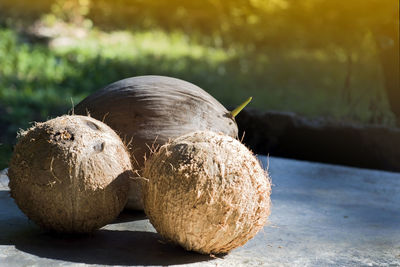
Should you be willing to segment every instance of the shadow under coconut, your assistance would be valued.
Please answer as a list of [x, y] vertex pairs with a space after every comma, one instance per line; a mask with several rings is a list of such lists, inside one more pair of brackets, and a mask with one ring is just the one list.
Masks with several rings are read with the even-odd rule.
[[[185, 264], [211, 260], [214, 259], [209, 256], [203, 255], [193, 252], [189, 252], [178, 246], [168, 243], [162, 241], [162, 237], [158, 234], [153, 232], [138, 230], [127, 230], [123, 229], [119, 230], [101, 229], [92, 234], [82, 235], [60, 235], [44, 232], [24, 215], [19, 209], [11, 197], [8, 190], [0, 190], [0, 245], [11, 245], [23, 252], [43, 258], [79, 263], [106, 265], [172, 265]], [[124, 211], [120, 216], [113, 224], [142, 220], [146, 217], [142, 211]]]
[[91, 235], [71, 236], [64, 235], [60, 236], [38, 231], [30, 231], [24, 230], [23, 233], [15, 233], [8, 238], [10, 243], [14, 245], [18, 250], [41, 257], [45, 258], [79, 263], [109, 265], [169, 265], [184, 264], [212, 260], [211, 257], [193, 252], [186, 251], [180, 247], [163, 242], [161, 236], [156, 233], [139, 231], [130, 231], [100, 230]]

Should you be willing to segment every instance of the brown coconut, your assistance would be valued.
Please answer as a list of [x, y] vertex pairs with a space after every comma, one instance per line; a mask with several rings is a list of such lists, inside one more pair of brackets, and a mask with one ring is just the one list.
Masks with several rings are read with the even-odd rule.
[[256, 234], [264, 225], [270, 212], [270, 200], [271, 184], [267, 173], [263, 170], [255, 156], [240, 142], [228, 136], [208, 131], [201, 131], [182, 136], [166, 144], [145, 163], [143, 175], [148, 181], [144, 189], [144, 205], [146, 214], [157, 231], [168, 240], [181, 245], [186, 249], [206, 254], [211, 254], [225, 253], [244, 244]]
[[118, 135], [107, 125], [90, 117], [80, 116], [62, 116], [43, 123], [38, 123], [20, 136], [10, 163], [9, 173], [11, 194], [20, 209], [33, 221], [43, 228], [54, 231], [72, 233], [84, 233], [93, 231], [114, 220], [126, 204], [128, 189], [128, 177], [132, 171], [129, 154]]
[[[224, 133], [233, 137], [237, 136], [238, 130], [235, 120], [228, 110], [209, 94], [199, 87], [191, 83], [175, 78], [160, 76], [140, 76], [121, 80], [111, 84], [87, 97], [74, 108], [76, 114], [87, 115], [88, 113], [93, 117], [106, 123], [120, 135], [123, 140], [131, 141], [129, 148], [134, 168], [140, 170], [143, 166], [144, 158], [150, 155], [150, 148], [162, 145], [171, 139], [198, 130], [207, 130]], [[140, 180], [131, 180], [131, 188], [127, 208], [136, 209], [143, 209], [142, 198], [137, 192], [141, 190]]]

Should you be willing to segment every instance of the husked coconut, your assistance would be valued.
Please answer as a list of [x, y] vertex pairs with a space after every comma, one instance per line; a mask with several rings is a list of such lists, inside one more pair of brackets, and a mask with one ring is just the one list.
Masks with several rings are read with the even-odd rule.
[[264, 225], [270, 212], [270, 200], [271, 184], [267, 173], [263, 170], [255, 156], [240, 142], [228, 136], [208, 131], [199, 131], [182, 136], [164, 145], [150, 158], [145, 163], [143, 177], [147, 180], [144, 190], [144, 206], [146, 214], [157, 231], [168, 240], [181, 245], [186, 249], [206, 254], [226, 253], [235, 248], [244, 244], [256, 234]]
[[[233, 137], [237, 136], [238, 130], [235, 120], [231, 113], [213, 97], [201, 88], [191, 83], [179, 79], [162, 76], [139, 76], [121, 80], [111, 84], [87, 97], [74, 108], [75, 114], [85, 115], [89, 114], [96, 119], [103, 121], [113, 129], [130, 144], [129, 148], [134, 168], [140, 170], [143, 166], [144, 158], [150, 155], [149, 147], [162, 145], [170, 139], [192, 132], [200, 130], [207, 130], [224, 133]], [[131, 180], [131, 188], [127, 208], [143, 210], [142, 197], [137, 193], [141, 191], [141, 180]]]
[[18, 206], [30, 219], [43, 228], [53, 231], [71, 233], [81, 233], [90, 232], [103, 226], [116, 218], [126, 204], [129, 185], [128, 181], [132, 170], [129, 154], [119, 136], [107, 125], [90, 117], [82, 116], [63, 116], [42, 123], [38, 123], [20, 136], [10, 163], [9, 173], [11, 194]]

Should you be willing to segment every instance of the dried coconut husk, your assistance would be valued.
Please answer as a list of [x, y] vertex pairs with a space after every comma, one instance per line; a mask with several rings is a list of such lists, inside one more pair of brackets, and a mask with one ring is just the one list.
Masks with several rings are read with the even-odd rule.
[[[196, 85], [176, 78], [148, 75], [150, 76], [141, 76], [124, 79], [111, 84], [87, 97], [74, 108], [75, 114], [85, 115], [89, 114], [96, 119], [103, 121], [118, 133], [122, 139], [130, 143], [129, 147], [134, 168], [139, 170], [143, 167], [144, 159], [150, 155], [150, 148], [159, 146], [164, 144], [169, 140], [194, 131], [207, 130], [224, 133], [233, 137], [237, 137], [238, 129], [234, 118], [228, 110], [212, 96]], [[141, 180], [131, 180], [130, 186], [131, 188], [127, 208], [143, 210], [142, 198], [137, 194], [141, 192]]]
[[21, 134], [10, 163], [9, 173], [11, 194], [18, 206], [29, 218], [40, 226], [51, 231], [73, 233], [84, 233], [94, 231], [115, 219], [126, 204], [128, 188], [128, 178], [132, 171], [129, 154], [118, 135], [107, 125], [90, 117], [82, 116], [62, 116], [43, 123], [38, 123], [28, 130]]
[[270, 198], [271, 186], [269, 177], [253, 154], [240, 142], [228, 136], [207, 131], [186, 134], [161, 147], [159, 151], [146, 161], [143, 176], [148, 180], [144, 189], [144, 199], [145, 211], [151, 222], [158, 232], [167, 239], [179, 244], [186, 249], [206, 254], [212, 254], [225, 253], [244, 244], [256, 234], [264, 225], [270, 212]]

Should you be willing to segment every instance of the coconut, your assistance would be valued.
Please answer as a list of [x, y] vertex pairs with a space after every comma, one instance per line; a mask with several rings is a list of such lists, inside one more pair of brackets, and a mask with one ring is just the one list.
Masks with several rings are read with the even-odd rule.
[[107, 125], [90, 117], [80, 116], [62, 116], [43, 123], [38, 123], [21, 135], [15, 149], [10, 163], [9, 172], [11, 195], [20, 209], [33, 221], [40, 226], [51, 231], [71, 233], [82, 233], [91, 232], [114, 220], [122, 210], [127, 200], [128, 182], [132, 169], [129, 154], [119, 136]]
[[146, 161], [143, 173], [143, 177], [147, 180], [144, 190], [144, 206], [146, 214], [157, 231], [165, 238], [182, 246], [186, 249], [196, 251], [205, 254], [214, 254], [225, 253], [244, 244], [256, 234], [264, 225], [270, 212], [270, 200], [271, 184], [267, 173], [263, 170], [255, 156], [240, 142], [228, 136], [208, 131], [199, 131], [182, 136], [164, 145], [150, 158]]
[[[230, 112], [212, 96], [196, 85], [179, 79], [162, 76], [139, 76], [115, 82], [87, 97], [74, 108], [75, 114], [85, 115], [89, 114], [93, 117], [104, 122], [110, 126], [125, 140], [130, 143], [129, 149], [134, 168], [140, 170], [143, 166], [144, 159], [150, 155], [150, 148], [162, 145], [170, 139], [199, 130], [207, 130], [224, 133], [233, 137], [237, 136], [238, 130], [235, 120]], [[131, 209], [143, 209], [142, 199], [138, 193], [141, 189], [140, 180], [131, 180], [131, 191], [127, 207]]]

